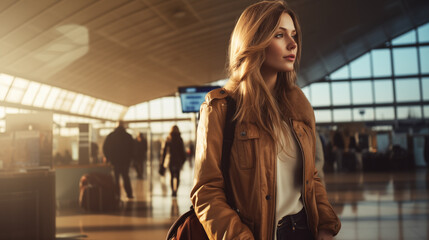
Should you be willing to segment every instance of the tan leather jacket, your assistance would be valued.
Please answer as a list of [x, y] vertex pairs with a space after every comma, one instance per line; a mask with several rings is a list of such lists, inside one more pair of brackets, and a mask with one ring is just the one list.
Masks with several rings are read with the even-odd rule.
[[[206, 96], [206, 100], [201, 107], [196, 146], [196, 159], [194, 179], [194, 186], [191, 192], [191, 199], [197, 215], [210, 239], [258, 239], [265, 240], [274, 238], [275, 227], [276, 197], [276, 156], [273, 141], [269, 135], [251, 122], [237, 124], [231, 153], [230, 174], [234, 202], [239, 211], [235, 211], [227, 205], [224, 190], [224, 181], [220, 167], [224, 126], [226, 110], [226, 101], [227, 91], [223, 89], [217, 89], [212, 91]], [[305, 96], [299, 88], [295, 87], [288, 92], [288, 96], [296, 111], [293, 119], [289, 117], [287, 121], [292, 126], [294, 135], [297, 140], [301, 150], [303, 159], [303, 184], [302, 193], [304, 205], [308, 218], [309, 228], [316, 237], [320, 229], [328, 230], [336, 235], [341, 227], [341, 223], [329, 202], [325, 189], [320, 180], [315, 169], [315, 123], [313, 110]]]

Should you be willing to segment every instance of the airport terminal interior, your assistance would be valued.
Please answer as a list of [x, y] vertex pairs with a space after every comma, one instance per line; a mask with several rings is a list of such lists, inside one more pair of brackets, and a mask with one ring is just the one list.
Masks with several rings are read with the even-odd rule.
[[[165, 239], [171, 224], [191, 207], [190, 194], [193, 185], [195, 142], [201, 104], [209, 91], [224, 86], [228, 80], [225, 69], [230, 35], [241, 12], [255, 0], [1, 0], [0, 6], [0, 193], [0, 239]], [[323, 147], [323, 163], [319, 169], [327, 190], [329, 200], [343, 225], [335, 239], [429, 240], [429, 54], [429, 1], [421, 0], [327, 0], [288, 0], [288, 4], [296, 11], [302, 27], [303, 49], [297, 83], [314, 108], [316, 129]], [[140, 166], [131, 165], [129, 172], [133, 196], [127, 195], [121, 179], [120, 200], [107, 209], [101, 202], [93, 204], [94, 190], [89, 190], [102, 175], [113, 181], [113, 168], [104, 155], [103, 147], [107, 137], [121, 122], [133, 139], [144, 139], [145, 147]], [[171, 188], [172, 178], [168, 170], [161, 175], [163, 150], [168, 135], [175, 124], [181, 131], [187, 158], [180, 173], [180, 184], [175, 194]]]

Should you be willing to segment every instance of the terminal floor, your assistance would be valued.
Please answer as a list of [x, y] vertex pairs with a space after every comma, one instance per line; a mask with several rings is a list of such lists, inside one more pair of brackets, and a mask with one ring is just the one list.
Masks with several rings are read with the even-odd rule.
[[[429, 239], [429, 171], [424, 168], [410, 171], [395, 172], [324, 173], [329, 199], [342, 222], [342, 229], [335, 239], [342, 240], [356, 239], [369, 240], [381, 239], [396, 240], [424, 240]], [[193, 173], [190, 166], [185, 165], [181, 175], [181, 182], [177, 197], [171, 197], [169, 174], [161, 178], [156, 171], [150, 172], [145, 180], [138, 180], [135, 176], [135, 172], [131, 171], [132, 182], [135, 198], [131, 200], [127, 200], [124, 192], [122, 198], [123, 202], [120, 210], [112, 212], [100, 213], [86, 212], [80, 209], [58, 209], [56, 219], [57, 239], [114, 239], [141, 240], [164, 239], [171, 223], [181, 214], [187, 211], [190, 206], [189, 194], [192, 184]]]

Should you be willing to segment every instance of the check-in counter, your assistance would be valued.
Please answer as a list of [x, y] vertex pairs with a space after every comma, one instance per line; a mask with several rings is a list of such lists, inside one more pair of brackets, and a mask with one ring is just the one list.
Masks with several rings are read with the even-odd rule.
[[14, 171], [0, 172], [0, 239], [55, 239], [55, 213], [56, 209], [55, 202], [55, 171], [46, 169], [37, 169], [18, 171]]

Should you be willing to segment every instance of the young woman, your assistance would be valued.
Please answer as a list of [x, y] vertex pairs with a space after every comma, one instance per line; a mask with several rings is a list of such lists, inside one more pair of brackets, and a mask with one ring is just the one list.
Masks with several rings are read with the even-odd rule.
[[[179, 128], [175, 124], [171, 129], [170, 133], [167, 139], [163, 149], [163, 153], [160, 165], [160, 167], [168, 167], [170, 171], [171, 177], [171, 182], [172, 196], [175, 197], [177, 196], [177, 191], [179, 186], [180, 180], [180, 172], [182, 168], [183, 164], [186, 159], [186, 155], [183, 141], [180, 134]], [[166, 159], [167, 154], [169, 154], [169, 158]], [[165, 161], [169, 161], [166, 165]]]
[[[224, 88], [210, 92], [201, 108], [196, 147], [196, 158], [194, 184], [191, 194], [191, 198], [196, 214], [210, 239], [330, 239], [339, 232], [341, 224], [328, 199], [325, 189], [319, 178], [315, 169], [315, 122], [313, 110], [305, 96], [296, 84], [296, 73], [301, 51], [301, 32], [295, 13], [282, 1], [263, 1], [248, 7], [239, 18], [231, 37], [229, 53], [229, 81]], [[235, 117], [237, 123], [230, 157], [229, 176], [233, 196], [228, 196], [235, 205], [236, 209], [232, 209], [226, 201], [221, 166], [223, 131], [227, 106], [225, 98], [227, 94], [236, 100], [237, 106]]]

